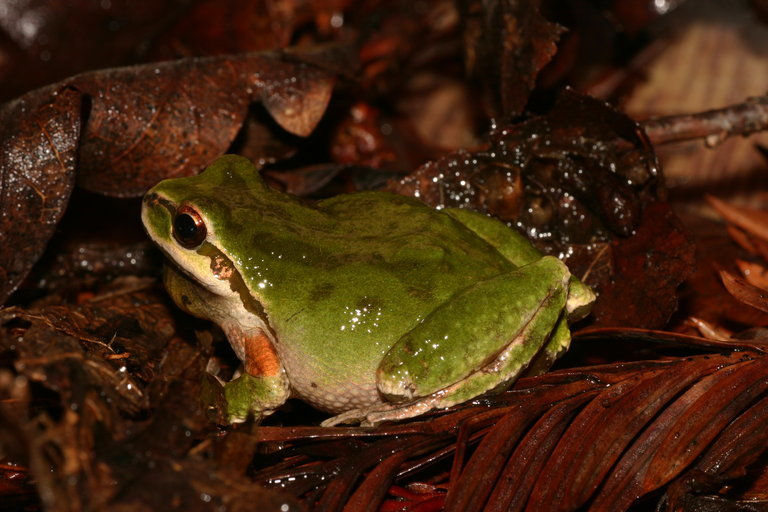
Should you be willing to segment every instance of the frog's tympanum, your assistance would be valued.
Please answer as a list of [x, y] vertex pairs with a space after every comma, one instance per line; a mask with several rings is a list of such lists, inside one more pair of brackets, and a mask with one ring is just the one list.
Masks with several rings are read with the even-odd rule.
[[221, 157], [198, 176], [162, 181], [144, 197], [142, 217], [148, 233], [170, 260], [164, 279], [170, 295], [183, 310], [221, 325], [243, 366], [241, 374], [224, 386], [230, 421], [269, 414], [293, 396], [335, 415], [325, 425], [355, 422], [369, 424], [412, 417], [435, 408], [447, 407], [505, 387], [521, 374], [544, 371], [570, 344], [569, 322], [587, 315], [594, 298], [592, 291], [573, 277], [558, 258], [540, 255], [523, 236], [490, 217], [460, 209], [433, 210], [415, 199], [382, 192], [365, 192], [338, 196], [312, 204], [268, 187], [249, 160], [233, 155]]

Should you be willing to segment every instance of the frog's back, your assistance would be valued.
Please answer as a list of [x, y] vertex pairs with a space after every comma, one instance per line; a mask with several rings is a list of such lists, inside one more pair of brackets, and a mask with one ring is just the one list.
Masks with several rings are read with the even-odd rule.
[[[275, 213], [271, 219], [262, 219], [262, 226], [251, 235], [252, 249], [244, 248], [240, 254], [246, 254], [252, 269], [245, 273], [255, 294], [264, 296], [276, 321], [296, 322], [296, 315], [313, 315], [315, 324], [329, 318], [329, 304], [353, 308], [367, 301], [379, 303], [387, 310], [397, 308], [401, 317], [415, 320], [460, 290], [475, 282], [512, 269], [512, 264], [476, 234], [448, 215], [428, 207], [413, 199], [382, 192], [368, 192], [341, 196], [321, 202], [300, 216], [284, 212]], [[337, 317], [329, 327], [340, 328]]]

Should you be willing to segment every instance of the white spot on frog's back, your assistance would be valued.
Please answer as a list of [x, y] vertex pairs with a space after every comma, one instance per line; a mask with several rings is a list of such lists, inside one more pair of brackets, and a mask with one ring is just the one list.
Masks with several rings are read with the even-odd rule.
[[375, 335], [381, 325], [382, 318], [384, 314], [381, 306], [375, 305], [369, 302], [365, 296], [356, 306], [342, 306], [341, 321], [339, 327], [339, 331], [344, 332], [364, 332], [368, 334]]

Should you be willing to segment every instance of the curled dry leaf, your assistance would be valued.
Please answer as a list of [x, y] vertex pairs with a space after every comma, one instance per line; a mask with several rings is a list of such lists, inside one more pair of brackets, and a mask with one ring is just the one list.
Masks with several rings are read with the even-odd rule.
[[722, 281], [729, 293], [742, 302], [762, 311], [768, 313], [768, 290], [755, 286], [741, 278], [737, 277], [725, 270], [721, 270], [719, 273]]
[[81, 95], [70, 87], [49, 89], [44, 100], [40, 101], [26, 96], [0, 106], [0, 211], [0, 305], [16, 289], [29, 272], [33, 264], [41, 255], [65, 210], [75, 181], [75, 166], [81, 130]]
[[482, 85], [488, 118], [509, 120], [521, 114], [535, 85], [539, 71], [553, 58], [557, 50], [556, 44], [564, 28], [547, 20], [540, 12], [540, 1], [492, 1], [467, 0], [460, 2], [464, 33], [465, 64], [471, 77]]
[[[6, 107], [7, 113], [16, 108], [29, 111], [49, 103], [59, 89], [65, 86], [80, 92], [85, 98], [85, 123], [81, 144], [78, 150], [79, 161], [77, 183], [85, 189], [112, 196], [133, 197], [140, 195], [162, 178], [195, 174], [217, 156], [225, 152], [240, 129], [251, 102], [261, 102], [282, 128], [293, 134], [305, 136], [312, 131], [325, 111], [335, 80], [335, 74], [303, 61], [298, 53], [272, 52], [183, 60], [91, 72], [73, 77], [60, 84], [30, 92]], [[26, 161], [18, 172], [35, 173], [35, 162]], [[79, 128], [80, 117], [76, 115], [69, 129]], [[312, 60], [319, 63], [322, 58], [312, 54]], [[36, 147], [28, 147], [27, 151], [34, 155]], [[340, 57], [331, 47], [328, 52]]]
[[77, 183], [88, 190], [114, 196], [139, 196], [161, 179], [195, 174], [227, 149], [241, 128], [251, 102], [260, 101], [283, 129], [299, 136], [307, 136], [319, 121], [328, 103], [335, 79], [333, 74], [279, 53], [265, 53], [177, 61], [94, 72], [72, 78], [69, 83], [89, 97], [90, 109], [81, 147]]

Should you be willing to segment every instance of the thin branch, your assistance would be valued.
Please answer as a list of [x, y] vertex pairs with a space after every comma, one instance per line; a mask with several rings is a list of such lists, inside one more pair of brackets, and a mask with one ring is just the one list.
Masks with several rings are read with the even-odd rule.
[[745, 102], [720, 109], [711, 110], [696, 114], [676, 115], [650, 119], [641, 123], [654, 145], [658, 145], [703, 138], [708, 146], [715, 146], [730, 136], [735, 135], [747, 136], [757, 132], [768, 130], [768, 96], [748, 98]]

